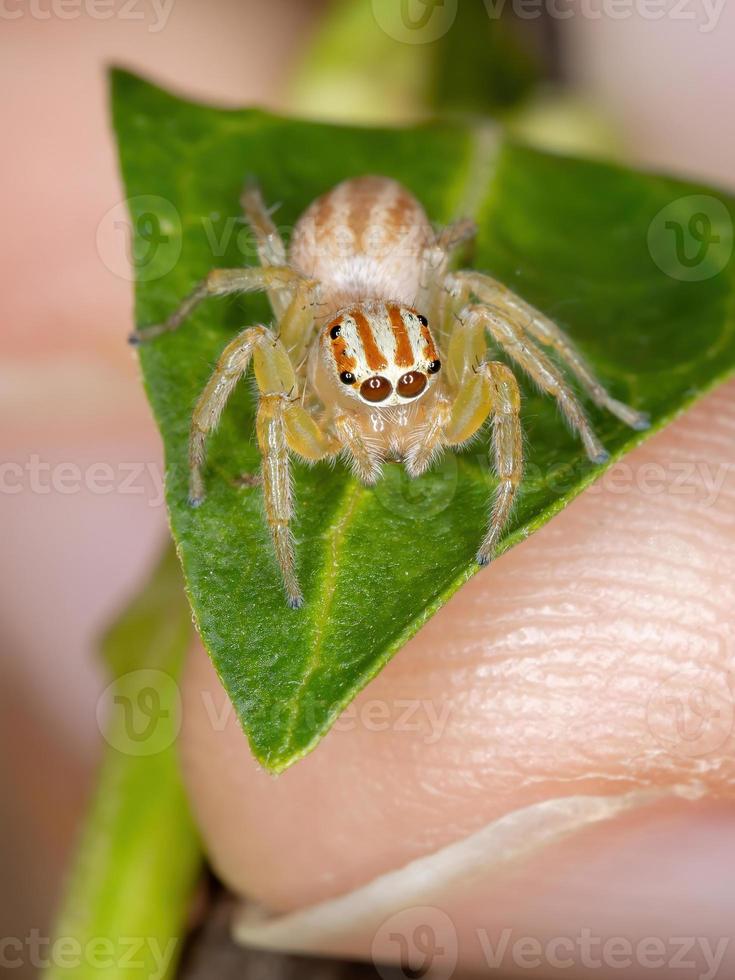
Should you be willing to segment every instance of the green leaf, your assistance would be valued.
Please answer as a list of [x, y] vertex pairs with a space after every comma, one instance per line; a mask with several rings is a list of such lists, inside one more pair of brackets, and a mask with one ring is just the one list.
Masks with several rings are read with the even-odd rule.
[[[485, 130], [438, 123], [409, 129], [360, 129], [279, 118], [256, 110], [226, 111], [184, 102], [125, 73], [114, 75], [114, 117], [132, 219], [137, 263], [136, 318], [139, 325], [160, 321], [210, 268], [254, 263], [252, 242], [236, 221], [243, 175], [256, 173], [268, 202], [281, 202], [276, 221], [287, 229], [312, 199], [345, 177], [373, 171], [400, 179], [418, 196], [434, 221], [445, 221], [473, 205], [480, 229], [472, 264], [495, 275], [558, 321], [580, 345], [615, 396], [651, 413], [654, 431], [732, 370], [735, 360], [732, 288], [732, 200], [706, 188], [617, 167], [538, 152]], [[165, 444], [171, 522], [199, 630], [259, 761], [277, 773], [311, 750], [348, 702], [475, 570], [474, 555], [483, 531], [494, 480], [486, 463], [487, 437], [459, 455], [448, 455], [431, 473], [410, 483], [393, 463], [374, 490], [355, 483], [343, 465], [295, 466], [297, 550], [306, 606], [300, 612], [287, 609], [262, 513], [261, 492], [242, 476], [257, 473], [251, 385], [241, 384], [211, 442], [207, 501], [196, 511], [187, 506], [187, 434], [193, 405], [223, 347], [236, 331], [269, 315], [264, 297], [209, 300], [178, 333], [159, 338], [140, 349], [145, 383]], [[523, 412], [529, 469], [503, 544], [505, 548], [530, 535], [599, 474], [564, 427], [553, 402], [525, 386]], [[615, 459], [644, 439], [607, 414], [591, 411], [592, 421]]]
[[104, 641], [103, 654], [115, 677], [107, 699], [111, 717], [104, 736], [108, 744], [49, 955], [51, 965], [45, 974], [46, 980], [73, 977], [77, 980], [163, 980], [174, 975], [184, 941], [186, 917], [201, 862], [201, 849], [179, 774], [175, 745], [181, 715], [178, 679], [192, 634], [190, 614], [173, 548], [169, 550], [151, 580]]

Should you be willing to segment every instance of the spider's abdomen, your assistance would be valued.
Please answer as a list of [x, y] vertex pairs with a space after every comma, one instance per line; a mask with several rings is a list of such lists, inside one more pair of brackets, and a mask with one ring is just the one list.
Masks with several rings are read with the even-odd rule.
[[415, 303], [418, 293], [423, 250], [434, 240], [434, 233], [422, 206], [400, 183], [385, 177], [365, 176], [343, 182], [312, 203], [296, 224], [289, 251], [289, 262], [306, 274], [319, 280], [324, 290], [323, 300], [332, 310], [370, 299], [387, 299], [408, 305]]

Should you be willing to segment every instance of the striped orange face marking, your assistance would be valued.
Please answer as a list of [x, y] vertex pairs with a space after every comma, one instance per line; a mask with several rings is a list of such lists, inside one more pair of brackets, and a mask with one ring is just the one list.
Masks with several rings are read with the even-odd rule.
[[410, 367], [413, 363], [413, 352], [408, 332], [399, 307], [392, 305], [387, 308], [392, 329], [395, 339], [395, 364], [401, 367]]
[[426, 358], [431, 362], [438, 360], [438, 354], [428, 326], [421, 322], [421, 334], [424, 341], [424, 353]]
[[329, 324], [326, 329], [329, 338], [336, 367], [339, 374], [346, 372], [353, 372], [356, 366], [356, 361], [347, 351], [347, 345], [345, 340], [341, 333], [342, 322], [340, 318]]
[[338, 374], [346, 371], [353, 372], [356, 365], [355, 359], [348, 354], [344, 339], [340, 338], [332, 342], [334, 356]]
[[371, 371], [377, 371], [384, 370], [388, 365], [382, 352], [377, 344], [371, 328], [367, 318], [361, 311], [356, 309], [351, 311], [351, 315], [355, 322], [359, 337], [365, 354], [366, 362]]

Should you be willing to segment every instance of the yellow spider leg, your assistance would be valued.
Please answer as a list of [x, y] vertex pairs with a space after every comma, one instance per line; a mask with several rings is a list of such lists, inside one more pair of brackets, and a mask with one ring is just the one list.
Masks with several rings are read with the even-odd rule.
[[446, 441], [450, 444], [461, 444], [472, 436], [492, 412], [492, 441], [494, 466], [499, 482], [494, 499], [488, 528], [477, 555], [478, 562], [484, 565], [490, 561], [503, 528], [510, 514], [517, 489], [521, 481], [523, 468], [522, 433], [520, 419], [520, 394], [517, 382], [511, 370], [501, 362], [485, 362], [475, 371], [466, 375], [453, 406], [445, 430]]
[[286, 250], [282, 239], [272, 219], [271, 214], [264, 201], [258, 184], [252, 177], [245, 182], [241, 197], [241, 205], [247, 221], [256, 238], [256, 242], [260, 261], [263, 266], [283, 265], [286, 261]]
[[262, 472], [266, 519], [271, 533], [275, 552], [282, 576], [289, 606], [299, 608], [304, 602], [295, 568], [293, 535], [290, 526], [294, 511], [289, 455], [290, 449], [308, 461], [315, 462], [336, 453], [339, 447], [319, 430], [311, 416], [285, 393], [261, 395], [256, 422], [256, 433], [262, 457]]
[[307, 459], [315, 460], [337, 451], [338, 447], [320, 433], [316, 425], [304, 409], [296, 403], [296, 376], [286, 350], [267, 328], [259, 325], [246, 329], [226, 347], [196, 406], [192, 420], [189, 454], [190, 464], [190, 502], [196, 506], [202, 502], [205, 490], [202, 473], [205, 457], [207, 435], [216, 427], [229, 396], [246, 371], [252, 358], [260, 396], [256, 422], [256, 432], [262, 459], [263, 490], [266, 516], [290, 605], [295, 608], [303, 602], [295, 571], [292, 534], [290, 529], [293, 507], [288, 453], [289, 447]]
[[200, 303], [209, 296], [224, 295], [240, 292], [245, 293], [264, 289], [279, 291], [304, 281], [304, 276], [287, 266], [271, 266], [267, 267], [251, 267], [239, 269], [212, 270], [182, 302], [176, 310], [162, 323], [148, 326], [133, 332], [129, 339], [133, 344], [147, 341], [164, 333], [176, 330]]
[[560, 328], [551, 320], [496, 280], [482, 274], [461, 272], [455, 277], [470, 286], [479, 299], [499, 309], [518, 330], [526, 333], [545, 346], [553, 350], [578, 380], [595, 404], [605, 409], [634, 429], [641, 430], [648, 428], [650, 422], [648, 416], [613, 398], [596, 377], [584, 358]]
[[[241, 198], [241, 204], [247, 221], [255, 237], [258, 254], [261, 266], [284, 266], [287, 261], [285, 245], [272, 219], [271, 214], [264, 201], [258, 183], [252, 178], [246, 181]], [[285, 313], [289, 300], [288, 294], [274, 289], [268, 289], [268, 297], [275, 316], [279, 318]]]
[[293, 506], [289, 460], [284, 418], [286, 399], [282, 394], [261, 395], [256, 422], [256, 433], [262, 457], [262, 476], [266, 518], [271, 534], [277, 560], [281, 570], [288, 603], [293, 609], [303, 605], [303, 598], [295, 570], [293, 539], [290, 524], [293, 514]]
[[487, 348], [484, 328], [474, 323], [457, 319], [452, 312], [453, 327], [446, 350], [447, 354], [445, 369], [450, 388], [457, 393], [452, 404], [442, 395], [437, 396], [431, 420], [420, 430], [406, 457], [406, 468], [411, 476], [418, 476], [430, 466], [442, 447], [448, 443], [458, 445], [470, 438], [484, 422], [491, 410], [491, 403], [487, 382], [476, 370], [486, 360]]
[[[484, 326], [474, 321], [453, 316], [454, 324], [446, 349], [446, 370], [450, 384], [455, 388], [459, 387], [467, 373], [475, 369], [486, 360], [487, 346]], [[458, 295], [456, 299], [461, 299], [464, 295]]]
[[492, 558], [497, 542], [511, 512], [516, 492], [522, 478], [523, 466], [522, 433], [520, 419], [520, 394], [517, 382], [511, 370], [498, 361], [483, 365], [490, 384], [493, 407], [493, 446], [495, 469], [499, 482], [494, 501], [488, 529], [478, 552], [477, 559], [480, 564], [487, 564]]
[[306, 280], [299, 283], [293, 293], [293, 297], [284, 312], [278, 325], [279, 333], [279, 338], [288, 352], [293, 364], [298, 366], [305, 357], [315, 329], [314, 310], [317, 286], [313, 281]]
[[246, 329], [225, 347], [212, 374], [199, 398], [192, 416], [189, 444], [190, 485], [189, 490], [189, 502], [194, 506], [198, 506], [204, 498], [205, 490], [202, 472], [206, 457], [206, 438], [217, 426], [227, 401], [238, 382], [247, 370], [256, 345], [267, 341], [275, 343], [268, 328], [258, 325]]
[[490, 307], [480, 305], [465, 308], [462, 315], [470, 328], [487, 330], [495, 341], [532, 379], [544, 391], [554, 397], [571, 427], [579, 436], [590, 459], [598, 464], [607, 460], [608, 454], [587, 420], [585, 411], [562, 373], [550, 359], [509, 319]]
[[422, 299], [432, 328], [441, 348], [443, 341], [443, 329], [451, 299], [445, 287], [446, 275], [450, 265], [453, 252], [460, 246], [474, 237], [476, 233], [476, 226], [473, 221], [462, 219], [442, 228], [439, 232], [434, 243], [425, 250], [422, 263], [421, 281]]

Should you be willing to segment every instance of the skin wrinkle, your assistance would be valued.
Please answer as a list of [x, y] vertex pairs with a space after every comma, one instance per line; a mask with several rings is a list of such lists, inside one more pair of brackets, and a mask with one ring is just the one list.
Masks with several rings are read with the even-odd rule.
[[[312, 755], [275, 780], [256, 770], [233, 717], [225, 732], [215, 733], [201, 717], [193, 692], [214, 682], [204, 656], [192, 657], [186, 679], [183, 746], [186, 777], [208, 848], [219, 872], [235, 890], [246, 890], [274, 909], [295, 908], [347, 890], [474, 831], [505, 813], [547, 798], [572, 794], [619, 794], [641, 787], [699, 786], [712, 795], [735, 797], [735, 734], [715, 729], [714, 745], [701, 756], [671, 750], [649, 721], [650, 702], [688, 670], [708, 671], [717, 684], [734, 658], [731, 618], [735, 557], [732, 524], [718, 529], [714, 521], [727, 507], [735, 476], [729, 470], [719, 494], [707, 508], [700, 507], [709, 492], [698, 471], [695, 494], [645, 494], [633, 479], [623, 495], [602, 488], [583, 494], [547, 526], [468, 583], [397, 656], [356, 701], [350, 730], [331, 732]], [[727, 394], [712, 396], [625, 459], [634, 476], [647, 464], [688, 458], [682, 432], [696, 434], [694, 459], [706, 460], [715, 472], [733, 450], [715, 436], [723, 411], [735, 420], [734, 383]], [[451, 706], [444, 729], [434, 742], [426, 716], [416, 731], [370, 730], [360, 713], [370, 701], [389, 705], [410, 698]], [[299, 813], [298, 833], [293, 834], [293, 813]]]

